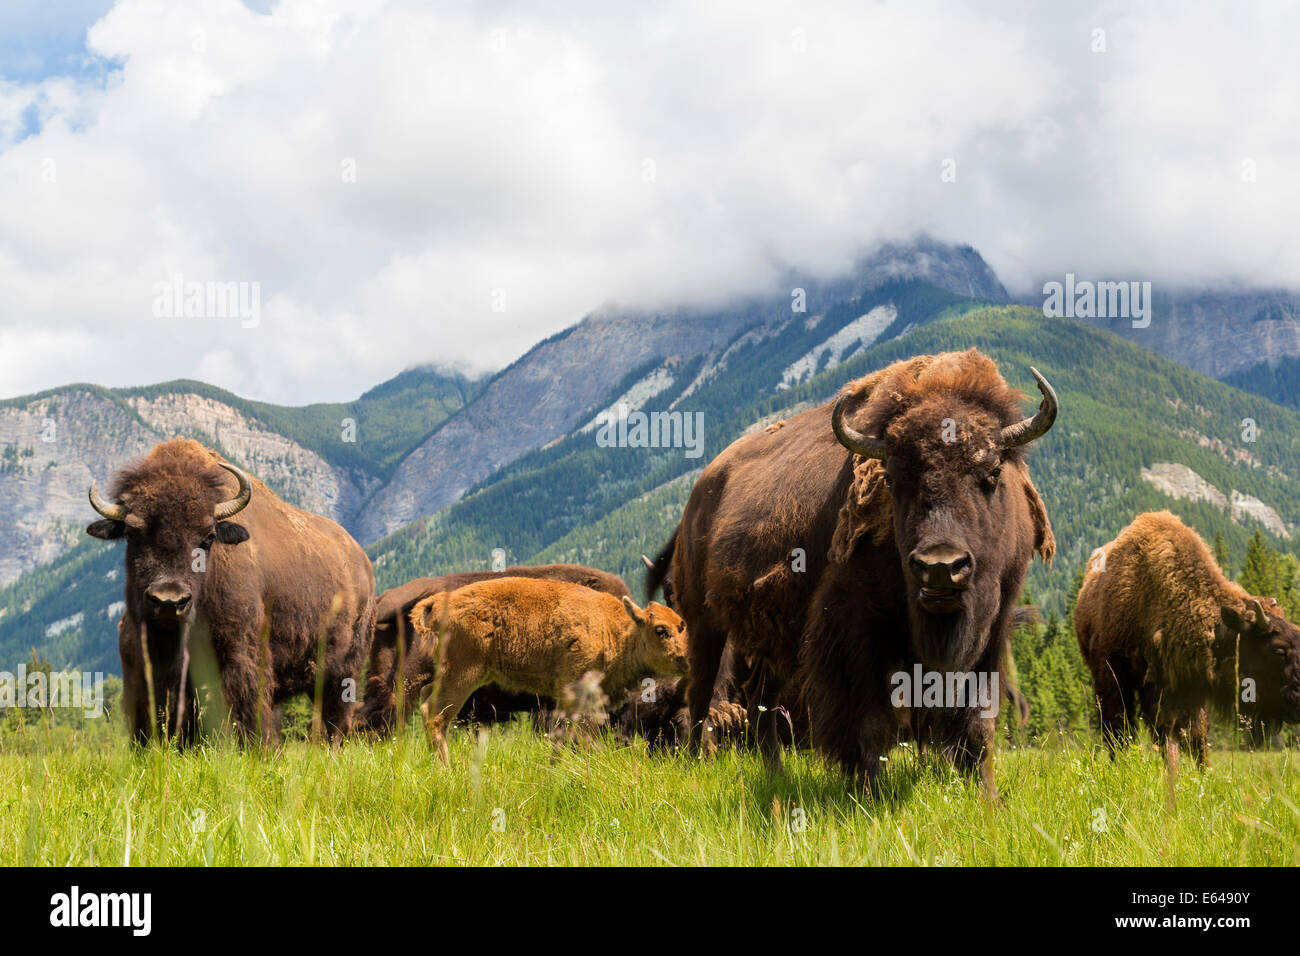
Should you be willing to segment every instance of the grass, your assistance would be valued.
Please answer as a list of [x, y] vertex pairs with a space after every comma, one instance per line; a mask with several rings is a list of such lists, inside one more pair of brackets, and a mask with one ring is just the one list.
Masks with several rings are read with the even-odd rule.
[[657, 756], [607, 740], [595, 748], [555, 751], [524, 722], [494, 730], [482, 740], [459, 728], [451, 737], [451, 768], [434, 765], [417, 726], [398, 741], [375, 744], [352, 740], [336, 748], [293, 740], [277, 752], [245, 751], [223, 742], [180, 753], [157, 746], [134, 753], [121, 731], [104, 723], [74, 732], [31, 727], [5, 735], [0, 760], [0, 865], [836, 865], [1300, 865], [1300, 757], [1295, 750], [1267, 753], [1217, 751], [1211, 769], [1181, 775], [1175, 812], [1165, 811], [1165, 779], [1157, 753], [1134, 746], [1113, 762], [1088, 741], [1002, 751], [996, 766], [1004, 807], [989, 809], [973, 783], [903, 748], [893, 751], [886, 795], [875, 803], [855, 798], [839, 775], [809, 753], [788, 755], [785, 772], [772, 778], [753, 754], [727, 750], [705, 763], [681, 755]]

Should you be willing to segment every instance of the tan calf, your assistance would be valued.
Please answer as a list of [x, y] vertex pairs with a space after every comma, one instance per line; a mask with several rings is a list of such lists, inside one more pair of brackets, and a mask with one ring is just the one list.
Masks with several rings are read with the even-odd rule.
[[416, 632], [411, 653], [430, 669], [438, 660], [438, 676], [421, 707], [431, 748], [444, 762], [449, 759], [444, 729], [473, 691], [487, 683], [558, 698], [563, 687], [593, 669], [605, 672], [603, 690], [617, 692], [645, 675], [679, 675], [685, 672], [686, 631], [684, 621], [671, 609], [653, 602], [641, 609], [628, 597], [619, 598], [574, 583], [524, 578], [501, 578], [468, 585], [451, 592], [439, 593], [417, 604], [410, 615]]

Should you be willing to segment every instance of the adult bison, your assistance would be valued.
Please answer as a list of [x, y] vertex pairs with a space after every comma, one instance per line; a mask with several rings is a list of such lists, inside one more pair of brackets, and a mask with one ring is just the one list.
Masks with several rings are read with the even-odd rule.
[[[1180, 744], [1187, 743], [1199, 764], [1207, 762], [1208, 712], [1211, 706], [1226, 714], [1249, 716], [1261, 740], [1263, 726], [1300, 721], [1300, 629], [1287, 620], [1276, 599], [1253, 596], [1225, 577], [1202, 539], [1170, 512], [1142, 513], [1090, 561], [1073, 613], [1077, 640], [1093, 679], [1104, 739], [1112, 751], [1136, 729], [1138, 712], [1162, 747], [1170, 770], [1177, 771]], [[1239, 693], [1247, 679], [1252, 693]]]
[[[415, 579], [383, 592], [377, 602], [374, 638], [371, 648], [364, 704], [361, 713], [362, 722], [372, 733], [387, 734], [393, 726], [399, 695], [404, 700], [403, 714], [408, 717], [418, 703], [419, 693], [433, 678], [433, 673], [420, 667], [416, 659], [405, 654], [414, 633], [410, 614], [415, 605], [433, 595], [482, 581], [512, 577], [538, 578], [579, 584], [620, 598], [631, 594], [625, 582], [617, 575], [593, 568], [571, 564], [548, 564], [532, 566], [510, 566], [501, 571], [463, 572]], [[535, 711], [554, 703], [532, 694], [522, 694], [490, 686], [477, 690], [467, 703], [463, 715], [485, 721], [518, 711]]]
[[[996, 799], [992, 775], [993, 720], [971, 706], [933, 707], [905, 715], [891, 705], [891, 676], [920, 664], [930, 672], [997, 675], [1032, 554], [1051, 560], [1055, 547], [1046, 511], [1028, 475], [1023, 447], [1048, 431], [1057, 416], [1058, 402], [1047, 380], [1031, 368], [1044, 399], [1032, 418], [1021, 417], [1022, 395], [1007, 386], [992, 360], [974, 350], [903, 360], [847, 385], [834, 403], [810, 409], [774, 428], [746, 435], [724, 450], [697, 480], [675, 535], [672, 558], [673, 598], [690, 632], [689, 702], [694, 746], [698, 745], [723, 646], [728, 639], [769, 674], [759, 705], [769, 712], [790, 680], [800, 683], [815, 747], [874, 788], [881, 759], [897, 738], [902, 720], [966, 771], [979, 767], [987, 794]], [[762, 721], [758, 730], [763, 750], [779, 759], [775, 721]]]
[[293, 695], [319, 693], [322, 719], [333, 737], [348, 731], [358, 675], [368, 647], [374, 614], [374, 573], [362, 548], [336, 523], [285, 504], [263, 484], [193, 440], [177, 439], [159, 444], [141, 460], [117, 473], [106, 501], [92, 481], [88, 498], [102, 518], [87, 527], [88, 535], [107, 540], [126, 538], [125, 612], [118, 625], [125, 713], [136, 740], [144, 742], [158, 729], [184, 746], [201, 731], [191, 661], [215, 660], [224, 703], [241, 738], [274, 736], [272, 708]]

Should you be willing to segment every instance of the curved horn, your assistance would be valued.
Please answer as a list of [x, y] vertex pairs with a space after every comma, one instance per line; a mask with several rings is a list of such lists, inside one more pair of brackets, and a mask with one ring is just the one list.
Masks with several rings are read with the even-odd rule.
[[650, 558], [643, 554], [641, 555], [641, 559], [644, 565], [647, 569], [651, 571], [655, 570], [655, 564]]
[[832, 416], [832, 427], [837, 440], [845, 447], [864, 458], [885, 459], [887, 454], [884, 440], [862, 434], [844, 422], [845, 406], [851, 395], [845, 393], [837, 400]]
[[102, 498], [98, 491], [96, 482], [92, 480], [89, 490], [89, 501], [95, 511], [105, 518], [116, 521], [124, 521], [127, 514], [127, 508], [123, 505], [108, 502]]
[[1043, 398], [1035, 415], [1015, 424], [1002, 428], [1001, 447], [1005, 449], [1026, 444], [1042, 436], [1052, 427], [1059, 411], [1059, 403], [1054, 389], [1035, 367], [1029, 369], [1035, 379]]
[[218, 505], [215, 510], [215, 520], [220, 521], [228, 519], [243, 510], [251, 500], [252, 490], [248, 477], [238, 468], [225, 462], [217, 462], [220, 466], [234, 475], [239, 480], [239, 491], [236, 497]]
[[1255, 618], [1251, 628], [1253, 630], [1267, 630], [1268, 626], [1268, 618], [1261, 602], [1257, 599], [1254, 599], [1249, 602], [1249, 606], [1253, 611]]

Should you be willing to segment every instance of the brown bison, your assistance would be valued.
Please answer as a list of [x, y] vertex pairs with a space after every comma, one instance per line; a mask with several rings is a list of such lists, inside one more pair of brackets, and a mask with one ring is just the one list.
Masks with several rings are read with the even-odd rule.
[[[468, 584], [511, 577], [528, 577], [571, 582], [619, 597], [630, 596], [631, 592], [619, 576], [593, 568], [570, 564], [548, 564], [533, 566], [512, 566], [500, 571], [463, 572], [415, 579], [383, 592], [377, 601], [375, 626], [361, 720], [371, 732], [388, 734], [393, 727], [399, 695], [403, 700], [403, 717], [409, 716], [417, 703], [421, 689], [433, 679], [432, 669], [421, 671], [417, 661], [404, 655], [413, 634], [411, 612], [415, 605], [437, 593], [454, 590]], [[486, 687], [474, 693], [461, 716], [481, 722], [491, 722], [521, 711], [535, 712], [553, 705], [554, 701], [531, 694], [514, 693], [495, 687]]]
[[686, 626], [675, 612], [654, 602], [641, 609], [628, 597], [619, 598], [580, 585], [543, 579], [505, 578], [467, 585], [454, 591], [438, 593], [415, 606], [412, 615], [416, 634], [410, 654], [422, 670], [437, 670], [438, 678], [421, 706], [431, 747], [444, 761], [448, 758], [444, 729], [474, 690], [488, 683], [557, 698], [564, 687], [592, 669], [604, 672], [602, 686], [606, 693], [628, 687], [645, 675], [668, 675], [685, 673]]
[[1138, 711], [1161, 745], [1171, 770], [1176, 770], [1180, 743], [1187, 743], [1199, 764], [1207, 762], [1208, 709], [1250, 717], [1253, 731], [1267, 724], [1300, 721], [1300, 629], [1287, 620], [1276, 599], [1253, 596], [1225, 577], [1202, 539], [1170, 512], [1143, 513], [1091, 559], [1073, 612], [1077, 639], [1092, 676], [1104, 738], [1111, 750], [1134, 733]]
[[[728, 640], [725, 644], [703, 733], [705, 737], [723, 737], [732, 742], [754, 745], [754, 735], [749, 731], [759, 723], [762, 671], [734, 653], [734, 642]], [[639, 691], [633, 692], [615, 709], [614, 720], [621, 734], [629, 741], [639, 732], [656, 749], [674, 746], [689, 737], [690, 719], [686, 700], [687, 680], [673, 678], [660, 684], [654, 696], [648, 699]], [[788, 687], [775, 716], [782, 743], [805, 746], [808, 732], [806, 715], [795, 693]], [[1006, 700], [1015, 707], [1019, 726], [1026, 725], [1030, 710], [1029, 704], [1018, 688], [1016, 664], [1008, 641], [1001, 664], [1001, 691]], [[666, 604], [672, 608], [671, 572], [656, 573], [660, 566], [667, 567], [672, 553], [664, 552], [654, 561], [643, 555], [642, 560], [649, 572], [647, 600], [652, 598], [660, 579]], [[1038, 622], [1038, 609], [1030, 605], [1019, 605], [1013, 613], [1013, 631]], [[910, 727], [905, 727], [902, 735], [910, 737]]]
[[158, 444], [145, 458], [117, 473], [106, 501], [92, 482], [88, 498], [102, 518], [89, 525], [86, 533], [105, 540], [126, 538], [125, 611], [119, 625], [124, 710], [136, 741], [145, 742], [157, 728], [183, 745], [193, 740], [212, 714], [200, 715], [196, 700], [200, 665], [213, 662], [220, 673], [211, 677], [240, 737], [274, 737], [273, 707], [302, 692], [320, 697], [322, 719], [333, 737], [347, 732], [373, 623], [374, 587], [372, 566], [360, 546], [336, 523], [285, 504], [269, 488], [193, 440], [178, 439]]
[[[625, 742], [632, 743], [638, 734], [646, 740], [651, 751], [667, 750], [688, 742], [690, 729], [689, 710], [686, 703], [687, 682], [684, 678], [669, 677], [643, 680], [642, 685], [628, 690], [621, 701], [617, 701], [611, 716], [612, 725]], [[752, 740], [746, 702], [745, 683], [753, 674], [743, 661], [735, 662], [732, 644], [727, 644], [706, 719], [706, 730], [716, 740], [748, 745]]]
[[[1044, 399], [1032, 418], [1021, 417], [1022, 395], [1008, 386], [989, 357], [972, 350], [903, 360], [846, 386], [835, 403], [804, 411], [777, 429], [748, 434], [726, 448], [697, 480], [673, 540], [673, 597], [688, 626], [692, 743], [696, 747], [726, 640], [769, 674], [759, 704], [770, 712], [787, 682], [797, 680], [810, 717], [812, 745], [874, 788], [883, 756], [898, 737], [900, 715], [891, 704], [890, 677], [919, 663], [932, 672], [997, 674], [1026, 572], [1034, 552], [1049, 561], [1056, 549], [1045, 508], [1028, 475], [1023, 448], [1051, 428], [1059, 406], [1050, 384], [1031, 368]], [[992, 775], [993, 720], [973, 706], [930, 708], [915, 719], [917, 730], [964, 770], [980, 768], [987, 794], [996, 799]], [[760, 744], [773, 760], [779, 759], [775, 720], [759, 725]]]

